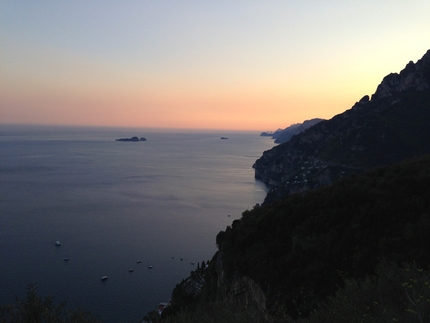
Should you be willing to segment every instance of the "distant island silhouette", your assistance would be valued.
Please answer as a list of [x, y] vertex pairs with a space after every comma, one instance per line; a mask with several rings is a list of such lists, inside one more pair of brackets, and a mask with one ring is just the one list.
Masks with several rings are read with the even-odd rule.
[[123, 138], [117, 139], [114, 141], [130, 142], [147, 141], [147, 139], [143, 137], [139, 138], [136, 136], [134, 136], [130, 138]]

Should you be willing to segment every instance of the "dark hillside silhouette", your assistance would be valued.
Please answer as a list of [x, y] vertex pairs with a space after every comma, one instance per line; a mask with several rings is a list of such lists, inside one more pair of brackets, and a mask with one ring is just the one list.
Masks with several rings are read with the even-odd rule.
[[328, 120], [319, 122], [302, 133], [294, 136], [287, 142], [266, 151], [254, 165], [256, 178], [273, 187], [266, 202], [270, 202], [285, 195], [325, 186], [343, 177], [353, 174], [362, 173], [375, 167], [386, 165], [430, 153], [430, 63], [430, 50], [416, 63], [410, 62], [399, 74], [394, 73], [385, 77], [371, 98], [365, 96], [350, 109]]

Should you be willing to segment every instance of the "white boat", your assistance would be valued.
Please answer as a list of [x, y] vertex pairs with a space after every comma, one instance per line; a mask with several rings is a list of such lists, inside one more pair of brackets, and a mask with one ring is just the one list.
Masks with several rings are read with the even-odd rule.
[[150, 265], [149, 264], [148, 269], [152, 269], [153, 267], [154, 266]]
[[127, 271], [131, 272], [135, 271], [131, 268]]
[[61, 245], [60, 241], [56, 241], [55, 244], [57, 246], [61, 246]]
[[104, 281], [108, 279], [108, 276], [103, 276], [101, 279], [101, 281]]

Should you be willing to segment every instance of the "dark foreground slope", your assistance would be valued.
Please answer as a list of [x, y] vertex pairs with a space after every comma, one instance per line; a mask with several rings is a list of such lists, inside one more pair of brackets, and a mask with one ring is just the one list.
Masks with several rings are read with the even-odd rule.
[[[270, 320], [278, 315], [296, 318], [308, 316], [343, 284], [345, 278], [356, 280], [373, 274], [375, 269], [382, 259], [396, 264], [414, 263], [425, 268], [430, 262], [430, 155], [388, 167], [381, 168], [337, 182], [333, 185], [301, 195], [292, 195], [270, 206], [257, 207], [243, 213], [241, 220], [236, 220], [226, 230], [219, 233], [216, 240], [219, 250], [210, 263], [209, 267], [192, 275], [177, 286], [173, 294], [173, 303], [178, 307], [185, 305], [196, 310], [212, 302], [221, 302], [226, 309], [234, 305], [238, 312], [253, 311], [261, 316], [262, 320]], [[194, 283], [198, 288], [189, 288]]]
[[352, 277], [362, 277], [371, 273], [381, 258], [399, 263], [415, 261], [421, 265], [430, 264], [430, 197], [430, 156], [399, 165], [376, 170], [366, 174], [343, 180], [328, 188], [308, 193], [304, 196], [294, 195], [270, 207], [258, 208], [244, 213], [241, 220], [233, 222], [233, 226], [217, 236], [217, 243], [223, 256], [226, 271], [231, 275], [249, 276], [258, 283], [271, 300], [284, 303], [290, 313], [294, 313], [297, 302], [302, 302], [305, 308], [311, 306], [314, 300], [323, 298], [333, 292], [337, 285], [341, 283], [340, 274]]
[[304, 132], [293, 137], [287, 142], [264, 152], [263, 156], [255, 162], [255, 177], [274, 188], [268, 196], [268, 202], [294, 192], [300, 192], [327, 185], [340, 178], [352, 174], [361, 173], [378, 166], [388, 165], [405, 159], [430, 153], [430, 63], [430, 50], [416, 63], [410, 62], [399, 74], [394, 73], [385, 77], [371, 98], [365, 96], [350, 109], [330, 119], [319, 123]]

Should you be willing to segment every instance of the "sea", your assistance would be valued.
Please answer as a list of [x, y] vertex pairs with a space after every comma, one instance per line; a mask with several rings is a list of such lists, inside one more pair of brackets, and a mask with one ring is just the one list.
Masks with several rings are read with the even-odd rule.
[[[252, 165], [264, 152], [275, 145], [269, 137], [261, 137], [258, 132], [169, 130], [134, 128], [108, 128], [0, 125], [0, 305], [14, 303], [16, 297], [25, 298], [29, 284], [36, 284], [39, 297], [53, 296], [55, 305], [67, 299], [67, 309], [81, 308], [88, 311], [106, 323], [141, 322], [144, 315], [155, 309], [159, 303], [168, 301], [175, 286], [197, 268], [197, 263], [210, 260], [216, 251], [216, 235], [241, 216], [242, 212], [263, 202], [269, 188], [255, 179]], [[116, 138], [145, 137], [147, 141], [117, 142]], [[55, 246], [57, 240], [62, 246]]]

